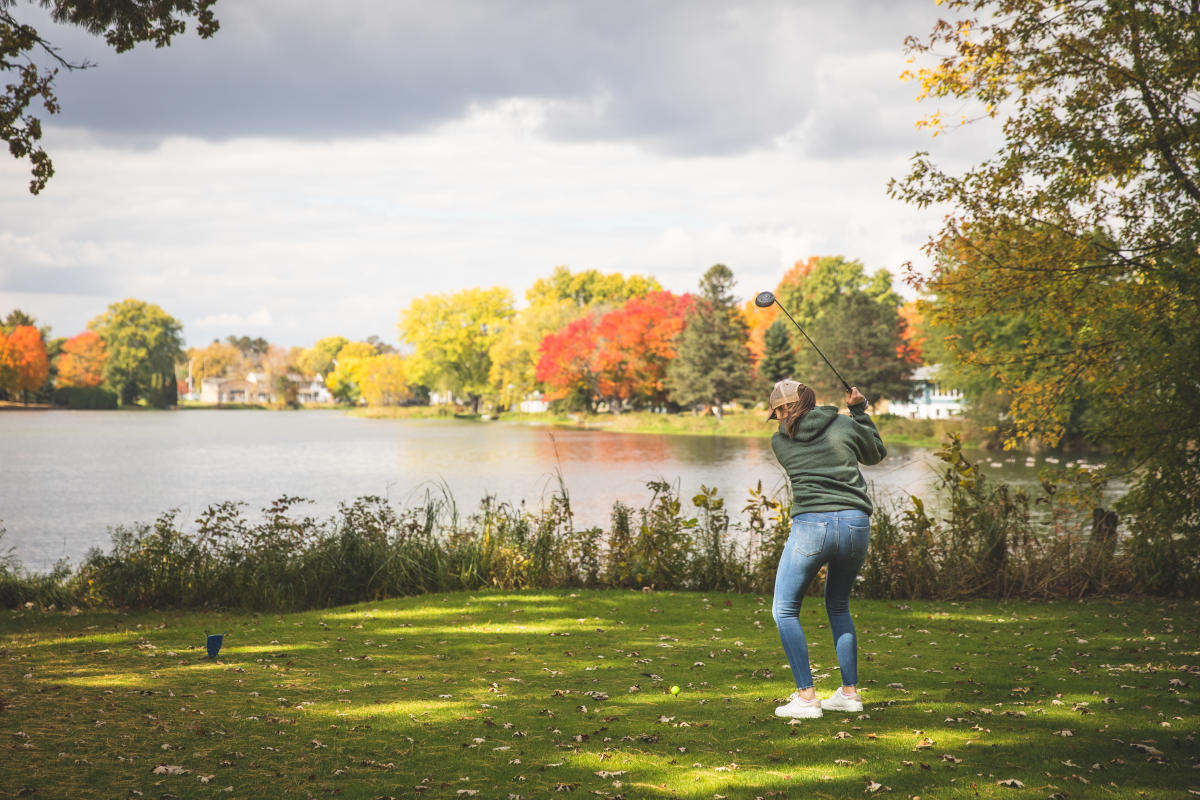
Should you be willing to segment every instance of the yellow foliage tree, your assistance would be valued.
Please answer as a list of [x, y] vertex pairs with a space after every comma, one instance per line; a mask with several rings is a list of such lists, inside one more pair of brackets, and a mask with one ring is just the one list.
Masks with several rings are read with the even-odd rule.
[[545, 336], [559, 330], [585, 312], [569, 300], [544, 300], [522, 310], [500, 335], [492, 348], [489, 379], [505, 407], [514, 405], [537, 388], [536, 370], [540, 345]]
[[491, 349], [514, 314], [512, 294], [504, 287], [493, 287], [488, 289], [474, 288], [451, 294], [426, 295], [413, 301], [400, 315], [399, 336], [415, 349], [408, 363], [409, 375], [414, 382], [467, 397], [477, 413], [481, 397], [490, 390]]
[[214, 340], [211, 344], [203, 348], [192, 348], [187, 351], [187, 356], [191, 364], [191, 371], [196, 387], [200, 386], [205, 378], [218, 378], [223, 377], [232, 370], [242, 364], [244, 359], [240, 351], [236, 348], [226, 343]]
[[586, 308], [601, 305], [617, 306], [632, 297], [639, 297], [653, 291], [662, 291], [662, 287], [655, 278], [635, 274], [626, 279], [621, 273], [604, 274], [594, 269], [573, 273], [565, 266], [557, 266], [551, 276], [537, 280], [525, 295], [531, 305], [568, 301], [578, 308]]
[[333, 370], [325, 378], [326, 386], [335, 397], [349, 403], [357, 403], [361, 395], [364, 375], [369, 361], [376, 356], [376, 349], [370, 344], [363, 342], [349, 342], [339, 350], [333, 362]]
[[627, 278], [620, 273], [602, 273], [594, 269], [573, 273], [565, 266], [557, 266], [549, 277], [538, 279], [525, 294], [529, 305], [517, 314], [512, 324], [503, 331], [492, 348], [489, 380], [504, 406], [514, 405], [537, 388], [536, 366], [540, 356], [540, 345], [545, 336], [561, 329], [590, 309], [619, 306], [630, 298], [663, 289], [655, 278], [634, 274]]
[[349, 340], [341, 336], [325, 337], [316, 342], [313, 347], [302, 351], [297, 360], [297, 365], [303, 373], [309, 376], [326, 375], [333, 370], [333, 363], [341, 349], [349, 344]]
[[405, 374], [404, 358], [397, 354], [389, 353], [372, 357], [363, 362], [361, 376], [361, 396], [370, 406], [400, 405], [412, 396]]

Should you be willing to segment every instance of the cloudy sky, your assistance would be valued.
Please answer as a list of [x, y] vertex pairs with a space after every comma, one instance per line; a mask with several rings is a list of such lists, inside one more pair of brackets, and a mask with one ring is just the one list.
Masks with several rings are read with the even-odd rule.
[[[18, 306], [61, 335], [74, 335], [112, 301], [134, 296], [160, 305], [182, 322], [192, 346], [231, 334], [261, 336], [284, 345], [307, 345], [326, 335], [395, 339], [398, 311], [419, 295], [500, 284], [520, 300], [531, 283], [557, 266], [655, 275], [669, 290], [692, 291], [705, 268], [720, 261], [733, 269], [744, 297], [774, 285], [787, 266], [811, 255], [840, 254], [898, 273], [904, 261], [923, 262], [919, 247], [938, 224], [941, 211], [910, 208], [886, 197], [887, 180], [902, 175], [914, 151], [931, 150], [947, 165], [977, 159], [991, 148], [962, 134], [932, 140], [913, 123], [934, 108], [915, 104], [916, 86], [900, 82], [906, 34], [927, 34], [940, 13], [932, 0], [771, 0], [654, 2], [497, 0], [337, 0], [224, 0], [216, 7], [222, 30], [208, 42], [189, 35], [163, 51], [144, 46], [119, 56], [82, 32], [46, 24], [44, 31], [69, 59], [94, 61], [95, 69], [61, 75], [56, 86], [63, 113], [48, 120], [44, 142], [58, 173], [39, 197], [27, 193], [28, 165], [0, 154], [0, 314]], [[39, 26], [46, 18], [19, 1], [15, 13]]]

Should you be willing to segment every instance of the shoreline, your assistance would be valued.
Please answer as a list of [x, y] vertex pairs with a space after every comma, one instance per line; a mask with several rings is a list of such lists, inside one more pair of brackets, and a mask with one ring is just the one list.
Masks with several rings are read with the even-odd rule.
[[[185, 402], [168, 409], [154, 409], [138, 406], [109, 409], [74, 409], [46, 404], [25, 404], [3, 401], [0, 405], [0, 412], [71, 411], [87, 410], [140, 412], [177, 410], [338, 412], [348, 416], [366, 419], [459, 421], [479, 424], [495, 422], [526, 426], [602, 431], [625, 434], [740, 438], [769, 438], [777, 429], [756, 411], [728, 412], [720, 418], [710, 415], [675, 414], [635, 411], [618, 414], [570, 414], [506, 412], [474, 414], [446, 406], [352, 407], [325, 405], [290, 408], [259, 404], [205, 404]], [[967, 449], [979, 452], [1030, 455], [1044, 451], [1040, 448], [1023, 448], [1013, 451], [1001, 451], [987, 447], [972, 436], [965, 420], [958, 418], [934, 419], [913, 419], [882, 414], [871, 416], [886, 443], [935, 450], [943, 446], [949, 434], [957, 434]], [[1066, 456], [1075, 452], [1104, 452], [1104, 448], [1095, 448], [1082, 443], [1068, 443], [1043, 452]]]
[[[637, 411], [614, 415], [601, 414], [503, 413], [494, 416], [487, 414], [460, 414], [428, 406], [414, 407], [359, 408], [346, 410], [347, 415], [369, 419], [431, 419], [460, 420], [481, 423], [495, 422], [583, 430], [600, 430], [615, 433], [741, 438], [768, 438], [776, 431], [776, 425], [765, 421], [765, 416], [755, 412], [728, 413], [720, 418], [711, 415], [671, 414]], [[948, 433], [963, 434], [963, 420], [913, 420], [886, 415], [872, 417], [886, 442], [933, 449], [940, 447]], [[968, 446], [979, 449], [972, 441]]]

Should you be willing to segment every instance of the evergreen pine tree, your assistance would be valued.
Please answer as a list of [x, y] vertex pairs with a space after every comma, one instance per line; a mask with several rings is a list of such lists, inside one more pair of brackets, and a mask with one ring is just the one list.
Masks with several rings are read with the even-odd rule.
[[724, 403], [746, 395], [751, 387], [750, 367], [752, 359], [748, 346], [748, 328], [737, 307], [731, 291], [734, 284], [733, 272], [723, 264], [716, 264], [707, 271], [700, 282], [701, 290], [686, 318], [686, 325], [677, 342], [677, 355], [668, 368], [667, 382], [671, 400], [684, 407], [714, 406], [718, 408]]
[[764, 355], [758, 366], [759, 376], [771, 385], [792, 375], [796, 358], [792, 348], [788, 329], [782, 317], [778, 317], [767, 329], [764, 334]]

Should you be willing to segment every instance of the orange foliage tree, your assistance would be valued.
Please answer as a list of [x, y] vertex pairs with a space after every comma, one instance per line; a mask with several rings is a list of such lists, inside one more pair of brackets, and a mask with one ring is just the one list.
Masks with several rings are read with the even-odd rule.
[[103, 339], [93, 331], [89, 330], [69, 339], [63, 346], [62, 353], [57, 362], [58, 368], [57, 382], [59, 386], [78, 387], [92, 387], [100, 385], [103, 381], [103, 368], [108, 356]]
[[0, 378], [4, 383], [3, 388], [14, 394], [20, 394], [28, 404], [28, 392], [41, 388], [46, 381], [49, 374], [49, 364], [45, 344], [40, 331], [35, 327], [28, 325], [22, 325], [15, 328], [0, 347], [3, 352], [0, 358], [3, 365], [0, 369]]
[[684, 326], [684, 319], [692, 297], [664, 291], [631, 298], [618, 308], [601, 315], [588, 315], [545, 337], [542, 342], [536, 377], [548, 387], [548, 399], [566, 401], [566, 405], [594, 410], [596, 403], [601, 400], [615, 413], [634, 407], [659, 405], [666, 402], [666, 366], [675, 354], [675, 342]]
[[595, 360], [597, 346], [595, 314], [589, 314], [573, 321], [560, 330], [546, 335], [539, 346], [539, 358], [536, 368], [536, 379], [546, 386], [545, 396], [548, 400], [560, 402], [570, 408], [582, 408], [593, 412], [596, 399], [599, 393]]
[[[749, 329], [749, 346], [756, 365], [760, 362], [765, 353], [765, 332], [780, 315], [779, 307], [774, 304], [766, 308], [758, 308], [752, 299], [744, 304], [741, 309]], [[815, 255], [806, 259], [797, 261], [783, 274], [774, 290], [775, 296], [782, 298], [787, 296], [788, 287], [796, 287], [802, 284], [806, 276], [813, 271], [819, 260]]]

